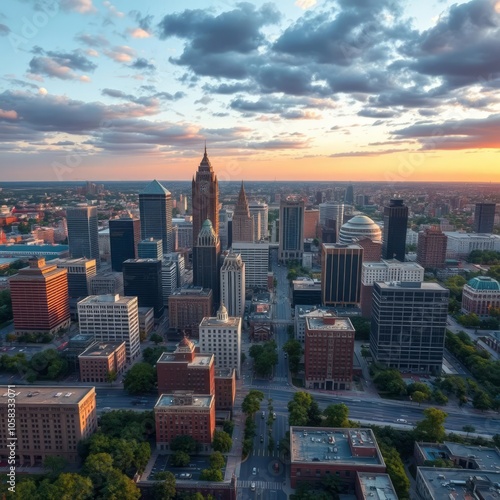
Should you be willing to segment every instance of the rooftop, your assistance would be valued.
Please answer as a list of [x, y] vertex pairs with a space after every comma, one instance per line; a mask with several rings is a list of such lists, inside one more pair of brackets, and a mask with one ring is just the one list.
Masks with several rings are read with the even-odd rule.
[[58, 253], [65, 252], [69, 251], [69, 245], [57, 245], [43, 244], [39, 245], [17, 244], [12, 244], [10, 245], [0, 245], [0, 252], [29, 252], [30, 250], [38, 252], [43, 251], [50, 253]]
[[[189, 366], [209, 366], [211, 361], [215, 355], [211, 354], [204, 354], [196, 353], [194, 357], [193, 361], [188, 361]], [[176, 363], [174, 362], [182, 363], [186, 363], [187, 360], [177, 360], [174, 353], [163, 352], [157, 362], [157, 363]]]
[[222, 378], [228, 378], [233, 377], [234, 372], [235, 374], [235, 369], [233, 368], [216, 368], [215, 371], [215, 377]]
[[225, 327], [234, 328], [238, 327], [241, 323], [241, 317], [228, 317], [227, 321], [218, 320], [217, 317], [204, 317], [200, 323], [199, 327], [212, 327], [221, 326]]
[[211, 289], [207, 288], [203, 288], [199, 286], [187, 286], [189, 287], [184, 287], [173, 290], [170, 296], [176, 296], [180, 295], [185, 296], [191, 295], [192, 296], [207, 296], [211, 294]]
[[202, 408], [204, 407], [209, 408], [214, 397], [213, 395], [200, 395], [188, 393], [175, 393], [173, 394], [162, 394], [155, 405], [155, 408], [164, 407], [195, 407]]
[[306, 325], [308, 330], [332, 330], [336, 331], [341, 330], [350, 331], [354, 332], [355, 330], [349, 318], [344, 318], [338, 317], [331, 313], [326, 313], [326, 312], [322, 315], [315, 315], [316, 310], [305, 317]]
[[133, 296], [131, 297], [108, 294], [106, 295], [92, 295], [85, 298], [78, 302], [78, 305], [97, 304], [118, 304], [125, 305], [132, 301], [137, 301], [137, 297]]
[[[384, 462], [373, 433], [370, 429], [328, 428], [306, 427], [290, 427], [291, 444], [290, 449], [292, 463], [297, 462], [317, 462], [333, 464], [363, 465], [384, 466]], [[356, 449], [372, 450], [371, 456], [356, 456]]]
[[79, 357], [108, 357], [114, 352], [121, 346], [125, 344], [125, 342], [99, 342], [94, 344], [88, 348], [82, 353], [81, 353]]
[[391, 480], [388, 474], [376, 473], [369, 473], [357, 472], [363, 496], [363, 499], [384, 500], [399, 500]]
[[444, 233], [448, 238], [463, 239], [499, 239], [500, 235], [480, 233], [464, 233], [456, 231], [445, 231]]
[[156, 179], [149, 183], [144, 190], [139, 193], [142, 195], [170, 195], [170, 192], [159, 182]]
[[[55, 387], [49, 386], [30, 386], [29, 388], [21, 386], [16, 386], [16, 405], [31, 405], [35, 406], [42, 405], [67, 404], [78, 404], [88, 393], [95, 393], [95, 387], [73, 386], [59, 386]], [[0, 391], [2, 395], [0, 398], [0, 405], [7, 404], [8, 395], [6, 386], [0, 386]]]
[[468, 281], [467, 285], [472, 288], [476, 290], [491, 291], [500, 291], [500, 283], [496, 280], [490, 277], [484, 276], [478, 276]]
[[401, 262], [395, 259], [389, 260], [384, 260], [377, 262], [363, 262], [363, 268], [376, 269], [386, 269], [390, 267], [403, 267], [409, 270], [420, 270], [424, 268], [415, 262]]
[[354, 243], [345, 244], [341, 243], [324, 243], [322, 244], [326, 251], [336, 249], [355, 249], [360, 250], [363, 248], [359, 245]]
[[404, 282], [394, 281], [392, 282], [381, 282], [375, 283], [382, 289], [392, 289], [396, 288], [403, 289], [418, 289], [432, 291], [444, 291], [448, 290], [436, 283], [432, 282]]

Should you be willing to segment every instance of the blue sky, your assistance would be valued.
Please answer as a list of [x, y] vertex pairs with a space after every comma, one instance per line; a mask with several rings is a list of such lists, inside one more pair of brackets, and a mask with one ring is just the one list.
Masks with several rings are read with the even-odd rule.
[[276, 2], [187, 1], [9, 0], [0, 7], [0, 175], [3, 180], [121, 179], [190, 178], [201, 158], [204, 141], [227, 178], [356, 179], [384, 180], [394, 174], [408, 180], [448, 178], [456, 166], [456, 180], [498, 179], [500, 58], [500, 1], [474, 0], [468, 2], [372, 0], [280, 0]]

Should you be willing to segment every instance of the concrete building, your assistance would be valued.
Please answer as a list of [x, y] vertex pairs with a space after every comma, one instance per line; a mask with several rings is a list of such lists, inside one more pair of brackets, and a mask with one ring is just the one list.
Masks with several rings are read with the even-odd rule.
[[140, 342], [138, 312], [138, 301], [137, 297], [121, 297], [117, 295], [103, 295], [99, 296], [90, 296], [78, 302], [78, 310], [80, 334], [93, 335], [96, 341], [103, 342], [125, 342], [126, 349], [127, 363], [133, 361], [136, 357], [140, 355]]
[[269, 235], [268, 223], [268, 205], [263, 202], [254, 202], [249, 202], [249, 208], [250, 214], [254, 220], [254, 227], [255, 241], [258, 241], [262, 239], [267, 240]]
[[217, 317], [204, 317], [199, 326], [199, 331], [200, 353], [213, 353], [215, 357], [215, 364], [217, 368], [227, 368], [235, 370], [237, 378], [240, 378], [241, 372], [241, 334], [242, 318], [239, 316], [233, 317], [229, 317], [226, 307], [222, 303], [217, 312]]
[[399, 500], [392, 482], [388, 474], [359, 472], [356, 475], [355, 491], [357, 500]]
[[245, 309], [245, 264], [242, 259], [240, 254], [229, 253], [225, 257], [220, 273], [220, 278], [221, 290], [220, 303], [225, 305], [230, 316], [237, 316], [242, 317]]
[[72, 370], [77, 371], [79, 368], [79, 363], [78, 356], [88, 348], [95, 343], [95, 338], [93, 335], [89, 335], [77, 334], [69, 339], [67, 343], [65, 348], [61, 351], [62, 356], [67, 360], [69, 365]]
[[[17, 466], [42, 467], [46, 458], [58, 456], [64, 458], [67, 463], [74, 465], [78, 464], [80, 460], [77, 448], [79, 442], [91, 436], [97, 429], [96, 396], [94, 387], [70, 386], [38, 386], [16, 386], [15, 391], [15, 430], [17, 438], [15, 452]], [[0, 462], [7, 462], [9, 455], [8, 443], [10, 438], [8, 422], [8, 406], [12, 398], [8, 397], [7, 387], [3, 386], [2, 393], [6, 396], [0, 399]]]
[[142, 240], [138, 244], [137, 249], [138, 258], [143, 259], [151, 259], [162, 260], [163, 252], [163, 243], [161, 239], [149, 238]]
[[177, 264], [176, 262], [167, 258], [166, 260], [164, 255], [161, 264], [162, 293], [164, 305], [168, 307], [168, 299], [172, 292], [179, 287], [178, 279], [178, 275]]
[[138, 307], [139, 328], [140, 336], [141, 340], [146, 339], [153, 330], [154, 326], [154, 308], [146, 307]]
[[89, 296], [90, 291], [90, 281], [96, 274], [97, 268], [95, 259], [78, 258], [76, 259], [69, 258], [65, 259], [55, 259], [50, 263], [55, 265], [60, 269], [67, 269], [68, 291], [69, 298], [77, 298]]
[[356, 473], [386, 473], [385, 463], [373, 433], [371, 429], [351, 428], [301, 427], [291, 426], [290, 434], [291, 487], [295, 489], [300, 482], [315, 484], [330, 476], [336, 477], [342, 482], [354, 485], [356, 478]]
[[100, 383], [108, 383], [110, 374], [115, 374], [118, 379], [126, 367], [126, 349], [125, 342], [97, 342], [91, 346], [78, 356], [81, 382]]
[[269, 267], [269, 243], [262, 242], [254, 243], [239, 242], [239, 243], [232, 243], [232, 252], [236, 254], [240, 254], [242, 260], [245, 265], [245, 287], [253, 289], [262, 289], [267, 290], [268, 275]]
[[198, 336], [199, 325], [202, 319], [211, 315], [213, 308], [213, 297], [211, 289], [199, 287], [190, 286], [188, 287], [183, 287], [173, 291], [169, 298], [169, 322], [170, 328], [182, 330], [191, 337]]
[[339, 318], [332, 314], [314, 315], [305, 315], [305, 351], [304, 355], [305, 367], [305, 388], [310, 389], [321, 389], [329, 391], [336, 390], [350, 390], [353, 374], [353, 364], [355, 331], [349, 318]]
[[222, 410], [231, 411], [233, 410], [236, 396], [236, 373], [234, 369], [226, 368], [227, 369], [217, 368], [215, 370], [215, 405], [217, 411]]
[[447, 244], [446, 259], [464, 259], [474, 250], [481, 250], [500, 251], [500, 235], [488, 234], [480, 234], [456, 232], [457, 231], [449, 232], [447, 231], [443, 233], [447, 236]]
[[15, 332], [19, 335], [27, 333], [42, 334], [54, 334], [70, 325], [70, 318], [67, 273], [67, 269], [58, 269], [54, 264], [46, 264], [44, 258], [34, 257], [29, 260], [29, 267], [19, 270], [18, 274], [9, 278]]
[[296, 200], [288, 199], [280, 201], [279, 224], [279, 241], [278, 258], [280, 262], [286, 262], [296, 260], [301, 261], [304, 248], [304, 214], [305, 206], [303, 200]]
[[173, 227], [175, 227], [177, 231], [177, 247], [173, 250], [192, 248], [193, 244], [193, 229], [192, 216], [186, 216], [183, 218], [173, 218]]
[[69, 257], [69, 247], [66, 245], [39, 245], [17, 244], [10, 244], [8, 245], [0, 245], [0, 258], [17, 258], [17, 259], [25, 257], [42, 257], [49, 261], [56, 258], [65, 258]]
[[319, 306], [322, 300], [321, 291], [321, 281], [316, 279], [308, 278], [300, 278], [300, 277], [292, 281], [292, 308], [297, 304], [315, 306]]
[[125, 260], [138, 257], [138, 253], [137, 246], [140, 240], [141, 228], [139, 219], [131, 216], [131, 214], [127, 214], [117, 219], [111, 219], [109, 222], [109, 236], [110, 242], [111, 264], [112, 271], [118, 272], [122, 272], [122, 265]]
[[123, 282], [123, 274], [116, 272], [102, 272], [90, 278], [89, 283], [89, 295], [105, 295], [109, 294], [114, 295], [124, 295]]
[[110, 235], [109, 227], [98, 231], [98, 235], [99, 255], [101, 262], [110, 262], [111, 258]]
[[166, 253], [174, 251], [174, 247], [172, 223], [172, 200], [171, 193], [160, 183], [154, 179], [143, 191], [139, 193], [139, 201], [141, 232], [141, 239], [144, 240], [149, 238], [162, 239], [163, 249]]
[[482, 319], [489, 318], [490, 308], [500, 308], [500, 283], [496, 280], [490, 277], [484, 276], [477, 276], [469, 281], [464, 287], [462, 293], [462, 302], [461, 309], [465, 314], [472, 313], [476, 314]]
[[417, 373], [441, 374], [442, 366], [448, 307], [449, 290], [435, 283], [386, 282], [373, 284], [373, 312], [370, 337], [370, 347], [373, 358], [378, 362], [399, 370]]
[[214, 437], [215, 427], [215, 399], [213, 395], [202, 394], [198, 395], [191, 392], [176, 391], [170, 394], [162, 394], [155, 405], [154, 411], [156, 426], [156, 442], [157, 448], [160, 452], [168, 450], [172, 440], [181, 435], [187, 435], [192, 437], [203, 446], [205, 451], [209, 450]]
[[69, 250], [71, 257], [76, 258], [82, 258], [95, 259], [97, 267], [100, 267], [100, 261], [98, 237], [98, 227], [97, 208], [89, 206], [79, 206], [75, 207], [67, 207], [66, 212], [68, 236]]
[[356, 306], [360, 304], [361, 281], [361, 274], [363, 258], [363, 248], [356, 244], [322, 244], [322, 256], [321, 261], [322, 265], [321, 276], [322, 298], [322, 304], [326, 306]]
[[494, 203], [475, 203], [474, 220], [474, 231], [477, 233], [482, 233], [489, 234], [493, 232], [494, 225], [496, 204]]
[[250, 214], [248, 202], [243, 183], [242, 182], [237, 202], [232, 219], [232, 242], [251, 242], [255, 241], [254, 236], [254, 220]]
[[178, 345], [176, 350], [172, 353], [163, 353], [158, 360], [156, 365], [158, 382], [158, 391], [160, 395], [163, 393], [171, 393], [175, 391], [191, 391], [198, 394], [215, 394], [215, 369], [214, 356], [212, 353], [206, 354], [196, 353], [193, 342], [184, 337]]
[[429, 269], [437, 269], [444, 268], [445, 266], [447, 247], [447, 237], [437, 225], [419, 232], [417, 251], [417, 262], [423, 267]]
[[335, 221], [336, 232], [336, 236], [338, 239], [338, 229], [342, 226], [344, 219], [344, 206], [342, 203], [332, 202], [327, 202], [319, 204], [319, 223], [321, 227], [327, 227], [328, 223], [327, 220]]
[[370, 218], [364, 215], [359, 215], [351, 218], [340, 227], [339, 234], [339, 242], [345, 244], [350, 244], [359, 239], [368, 238], [372, 241], [377, 242], [381, 242], [382, 234], [381, 227]]
[[385, 259], [396, 259], [404, 263], [406, 250], [406, 240], [408, 217], [408, 207], [404, 204], [402, 199], [391, 199], [389, 205], [384, 207], [384, 217], [382, 257]]

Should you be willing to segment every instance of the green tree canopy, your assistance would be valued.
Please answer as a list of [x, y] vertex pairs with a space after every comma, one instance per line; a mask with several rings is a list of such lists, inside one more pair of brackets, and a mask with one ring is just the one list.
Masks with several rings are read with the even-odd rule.
[[260, 403], [264, 398], [263, 392], [257, 390], [251, 389], [242, 402], [242, 408], [243, 412], [247, 415], [252, 415], [256, 413], [256, 412], [260, 410]]
[[417, 440], [429, 442], [442, 442], [445, 437], [445, 430], [444, 425], [447, 415], [444, 411], [434, 408], [426, 408], [424, 411], [424, 418], [418, 422], [415, 428], [415, 435]]
[[168, 471], [164, 471], [163, 480], [159, 483], [155, 484], [153, 491], [153, 496], [155, 500], [171, 500], [175, 498], [176, 492], [176, 482], [175, 477], [172, 473]]
[[328, 406], [323, 412], [323, 414], [326, 418], [324, 425], [328, 427], [349, 427], [349, 408], [343, 403], [338, 404], [333, 404]]
[[189, 465], [190, 461], [190, 456], [184, 451], [176, 451], [171, 457], [171, 461], [170, 463], [175, 467], [186, 467]]
[[191, 455], [197, 452], [199, 446], [197, 441], [191, 436], [187, 435], [178, 435], [171, 441], [170, 446], [172, 451], [183, 451], [188, 454]]
[[210, 468], [215, 469], [222, 469], [225, 465], [225, 461], [224, 457], [221, 452], [217, 451], [216, 451], [210, 455], [209, 460], [210, 464]]
[[200, 478], [200, 480], [205, 481], [221, 482], [224, 479], [221, 470], [210, 468], [209, 469], [205, 469], [201, 471]]
[[156, 372], [150, 364], [142, 362], [134, 364], [132, 367], [126, 374], [124, 380], [124, 389], [131, 394], [138, 394], [150, 392], [154, 389], [156, 381]]
[[212, 446], [215, 451], [218, 451], [223, 453], [227, 453], [231, 450], [232, 446], [232, 440], [230, 436], [226, 432], [215, 430], [214, 437], [213, 441]]

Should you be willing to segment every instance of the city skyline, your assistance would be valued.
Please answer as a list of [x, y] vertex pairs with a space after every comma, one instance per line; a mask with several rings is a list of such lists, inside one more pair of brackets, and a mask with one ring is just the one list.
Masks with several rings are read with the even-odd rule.
[[199, 163], [205, 142], [219, 180], [314, 180], [411, 182], [426, 181], [499, 182], [500, 176], [496, 171], [500, 107], [496, 91], [500, 78], [499, 42], [500, 36], [500, 2], [494, 0], [399, 2], [384, 0], [376, 3], [310, 0], [241, 3], [221, 1], [207, 8], [200, 0], [189, 0], [180, 8], [146, 0], [137, 11], [123, 3], [97, 0], [41, 0], [7, 4], [0, 15], [0, 45], [4, 59], [4, 71], [0, 78], [0, 147], [3, 180], [102, 180], [191, 179]]

